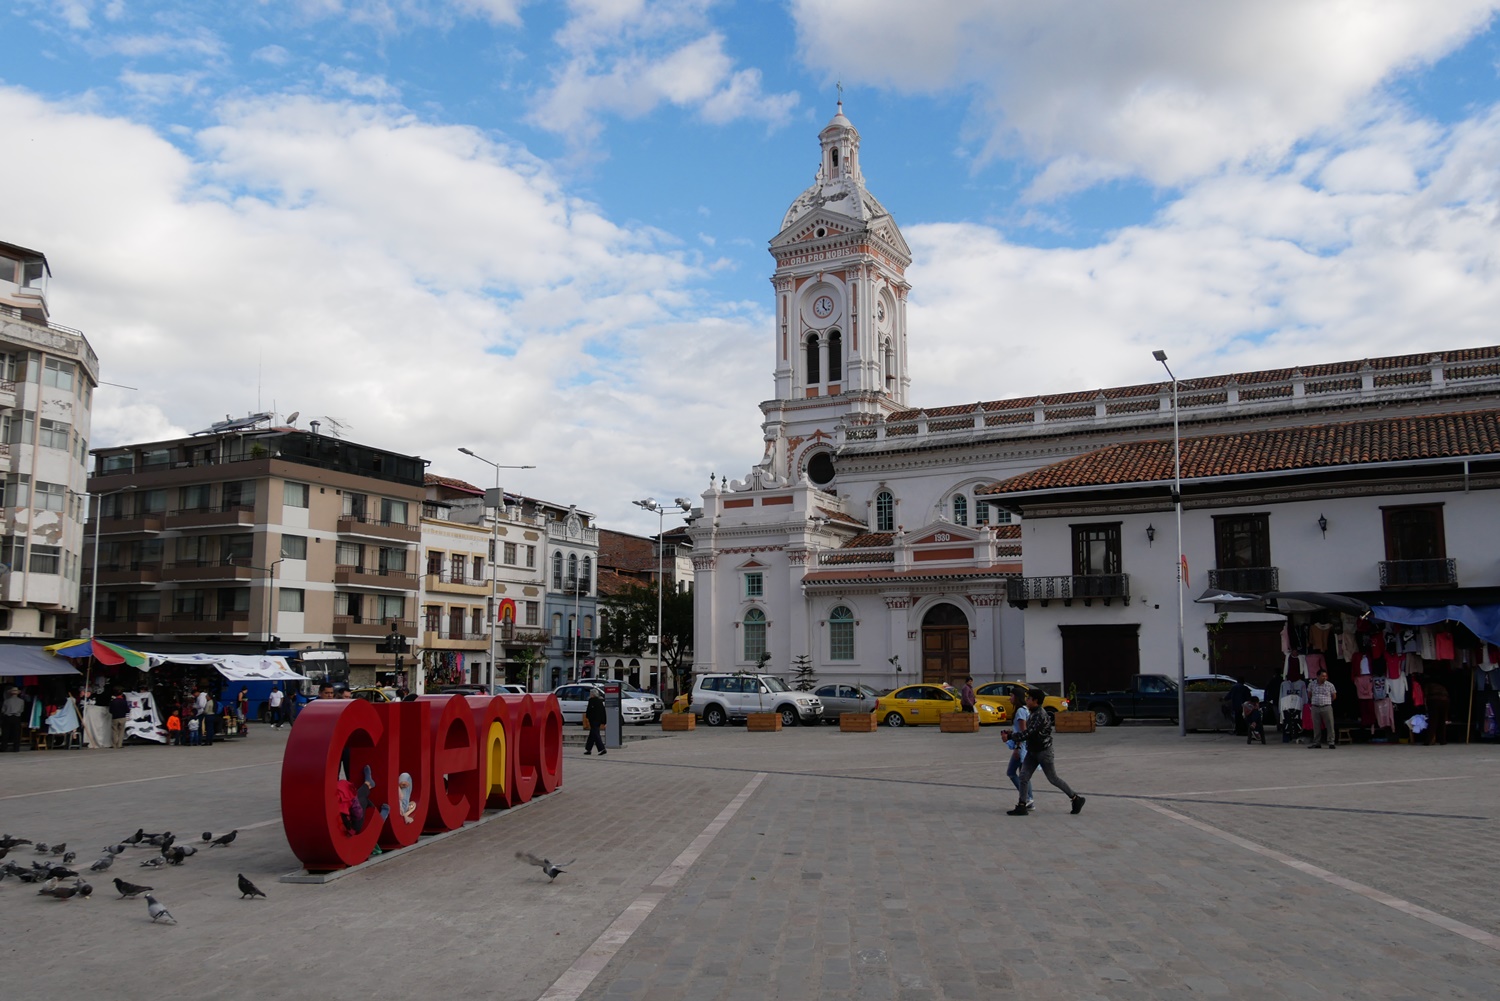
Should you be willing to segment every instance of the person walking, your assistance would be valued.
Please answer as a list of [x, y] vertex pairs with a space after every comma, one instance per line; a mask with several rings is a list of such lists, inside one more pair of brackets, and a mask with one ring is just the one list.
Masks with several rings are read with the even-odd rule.
[[198, 703], [200, 714], [200, 734], [203, 746], [212, 746], [214, 741], [215, 717], [217, 710], [217, 704], [215, 698], [208, 691], [206, 687], [200, 687]]
[[120, 688], [116, 687], [108, 707], [111, 719], [111, 746], [115, 749], [122, 748], [125, 735], [126, 725], [129, 714], [129, 705]]
[[1333, 703], [1337, 696], [1336, 687], [1328, 682], [1328, 673], [1325, 668], [1318, 671], [1316, 680], [1308, 685], [1308, 696], [1312, 714], [1313, 741], [1308, 747], [1313, 748], [1320, 748], [1323, 739], [1322, 734], [1326, 731], [1329, 749], [1335, 749], [1337, 745], [1336, 732], [1333, 711]]
[[1020, 798], [1030, 810], [1034, 803], [1032, 790], [1029, 782], [1023, 786], [1020, 782], [1019, 776], [1025, 757], [1024, 735], [1030, 712], [1019, 689], [1012, 694], [1014, 729], [1006, 742], [1011, 749], [1010, 760], [1007, 769], [1007, 777], [1017, 789]]
[[279, 684], [274, 686], [269, 695], [268, 702], [270, 721], [276, 729], [280, 729], [283, 723], [282, 712], [282, 707], [284, 699], [284, 694]]
[[967, 677], [964, 685], [959, 693], [961, 704], [961, 711], [967, 713], [971, 713], [975, 712], [976, 699], [972, 677]]
[[[1080, 813], [1086, 801], [1084, 796], [1075, 793], [1067, 783], [1056, 774], [1052, 739], [1053, 727], [1051, 717], [1041, 706], [1043, 694], [1037, 689], [1028, 689], [1025, 695], [1026, 704], [1029, 714], [1025, 731], [1026, 755], [1018, 777], [1018, 787], [1030, 785], [1034, 772], [1041, 767], [1049, 782], [1067, 795], [1071, 802], [1071, 814]], [[1023, 797], [1007, 815], [1025, 817], [1029, 813], [1027, 800]]]
[[589, 727], [589, 732], [586, 742], [586, 755], [592, 754], [592, 748], [597, 746], [601, 755], [608, 754], [600, 732], [608, 719], [602, 691], [594, 687], [587, 703], [584, 715]]
[[0, 703], [0, 751], [19, 752], [23, 717], [26, 709], [26, 702], [21, 696], [18, 688], [11, 686], [6, 689], [3, 703]]

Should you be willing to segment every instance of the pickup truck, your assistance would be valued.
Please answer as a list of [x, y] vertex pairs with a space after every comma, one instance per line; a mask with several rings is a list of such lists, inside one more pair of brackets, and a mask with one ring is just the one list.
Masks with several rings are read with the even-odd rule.
[[1178, 720], [1178, 688], [1175, 680], [1163, 675], [1142, 674], [1134, 676], [1124, 690], [1079, 694], [1072, 704], [1074, 708], [1094, 713], [1096, 726], [1113, 726], [1126, 719], [1155, 719]]

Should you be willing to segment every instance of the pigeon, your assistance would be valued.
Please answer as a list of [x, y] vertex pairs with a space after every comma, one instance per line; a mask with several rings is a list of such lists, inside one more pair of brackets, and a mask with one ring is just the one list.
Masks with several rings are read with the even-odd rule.
[[114, 882], [115, 886], [123, 898], [132, 898], [141, 893], [151, 891], [154, 887], [134, 884], [115, 877]]
[[539, 858], [528, 852], [517, 851], [515, 857], [531, 865], [538, 866], [549, 876], [549, 880], [554, 880], [560, 874], [566, 871], [564, 867], [573, 863], [576, 859], [569, 860], [565, 862], [556, 864], [545, 858]]
[[36, 843], [34, 847], [35, 854], [47, 854], [51, 847], [46, 843]]
[[213, 839], [213, 835], [211, 831], [205, 831], [202, 835], [202, 841], [207, 842], [211, 841]]
[[176, 839], [169, 831], [160, 836], [159, 840], [153, 841], [152, 844], [156, 845], [164, 852], [172, 846]]
[[67, 900], [75, 896], [88, 897], [93, 889], [87, 884], [81, 882], [75, 885], [69, 886], [58, 885], [49, 889], [45, 887], [37, 892], [41, 894], [49, 895], [59, 900]]
[[190, 845], [183, 846], [179, 845], [174, 847], [170, 850], [174, 853], [180, 853], [185, 857], [190, 857], [196, 854], [199, 850], [196, 846]]
[[51, 847], [51, 855], [61, 855], [65, 853], [67, 849], [66, 843], [60, 843]]
[[33, 883], [42, 877], [37, 873], [23, 870], [19, 872], [14, 873], [19, 880], [25, 883]]
[[266, 895], [261, 891], [249, 880], [241, 874], [238, 874], [238, 887], [241, 893], [243, 899], [246, 897], [254, 898], [255, 896], [266, 897]]
[[70, 865], [77, 859], [77, 852], [70, 851], [63, 854], [62, 858], [63, 864]]
[[90, 871], [101, 872], [108, 870], [114, 862], [114, 855], [106, 855], [90, 865]]
[[143, 828], [138, 828], [137, 832], [131, 836], [123, 840], [123, 844], [134, 845], [138, 845], [144, 838]]
[[52, 878], [72, 878], [78, 875], [76, 871], [63, 866], [55, 866], [48, 871], [48, 875]]
[[15, 838], [7, 833], [0, 837], [0, 848], [8, 849], [22, 845], [32, 844], [31, 839], [19, 838]]
[[180, 848], [170, 848], [163, 851], [163, 856], [167, 863], [176, 866], [180, 866], [184, 861], [187, 856], [185, 850]]
[[117, 844], [109, 846], [105, 846], [100, 850], [113, 857], [124, 852], [126, 847], [122, 844]]
[[166, 859], [162, 856], [158, 855], [146, 859], [140, 862], [140, 867], [153, 868], [158, 868], [166, 864]]
[[153, 847], [161, 847], [164, 839], [170, 836], [170, 832], [164, 832], [166, 833], [148, 834], [144, 836], [144, 844]]
[[167, 909], [148, 893], [145, 898], [148, 906], [148, 912], [153, 923], [163, 920], [176, 924], [175, 920]]
[[8, 855], [9, 851], [9, 847], [0, 847], [0, 860], [2, 860]]
[[227, 834], [212, 840], [212, 845], [217, 846], [228, 846], [234, 841], [237, 835], [237, 828]]

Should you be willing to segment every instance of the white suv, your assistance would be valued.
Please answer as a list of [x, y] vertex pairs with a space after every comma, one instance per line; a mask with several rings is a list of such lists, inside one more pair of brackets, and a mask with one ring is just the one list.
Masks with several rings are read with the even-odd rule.
[[748, 674], [703, 674], [696, 677], [689, 710], [700, 716], [707, 726], [721, 726], [731, 719], [742, 719], [751, 713], [774, 712], [781, 714], [783, 726], [794, 726], [799, 723], [816, 724], [822, 715], [822, 702], [812, 694], [791, 689], [775, 676]]

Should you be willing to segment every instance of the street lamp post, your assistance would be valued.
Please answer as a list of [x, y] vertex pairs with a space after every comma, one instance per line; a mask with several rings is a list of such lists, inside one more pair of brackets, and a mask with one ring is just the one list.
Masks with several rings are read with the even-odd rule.
[[[663, 651], [663, 630], [664, 550], [664, 519], [668, 511], [668, 506], [651, 498], [631, 502], [647, 511], [658, 513], [659, 519], [659, 530], [657, 539], [658, 561], [657, 588], [658, 596], [656, 643], [658, 663], [657, 674], [658, 695], [665, 704], [666, 692], [665, 682], [666, 672]], [[674, 505], [684, 513], [691, 513], [691, 501], [685, 498], [675, 498]]]
[[91, 641], [96, 635], [97, 589], [99, 557], [100, 534], [102, 527], [102, 512], [95, 506], [102, 498], [136, 490], [136, 485], [128, 485], [115, 490], [97, 494], [88, 493], [90, 512], [95, 521], [95, 529], [91, 572], [89, 622], [89, 637]]
[[502, 465], [487, 459], [465, 447], [458, 447], [459, 452], [493, 467], [495, 474], [495, 513], [492, 519], [492, 532], [490, 560], [491, 590], [489, 613], [490, 649], [490, 659], [486, 686], [489, 693], [494, 694], [495, 669], [498, 662], [498, 630], [497, 626], [498, 606], [499, 520], [504, 507], [504, 500], [500, 485], [500, 469], [534, 469], [535, 465]]
[[1177, 592], [1178, 708], [1178, 730], [1181, 737], [1186, 737], [1185, 693], [1184, 590], [1186, 586], [1182, 526], [1181, 459], [1178, 387], [1178, 379], [1167, 364], [1167, 353], [1162, 350], [1155, 350], [1152, 357], [1162, 364], [1172, 381], [1173, 401], [1174, 486], [1173, 491], [1176, 524], [1178, 585]]

